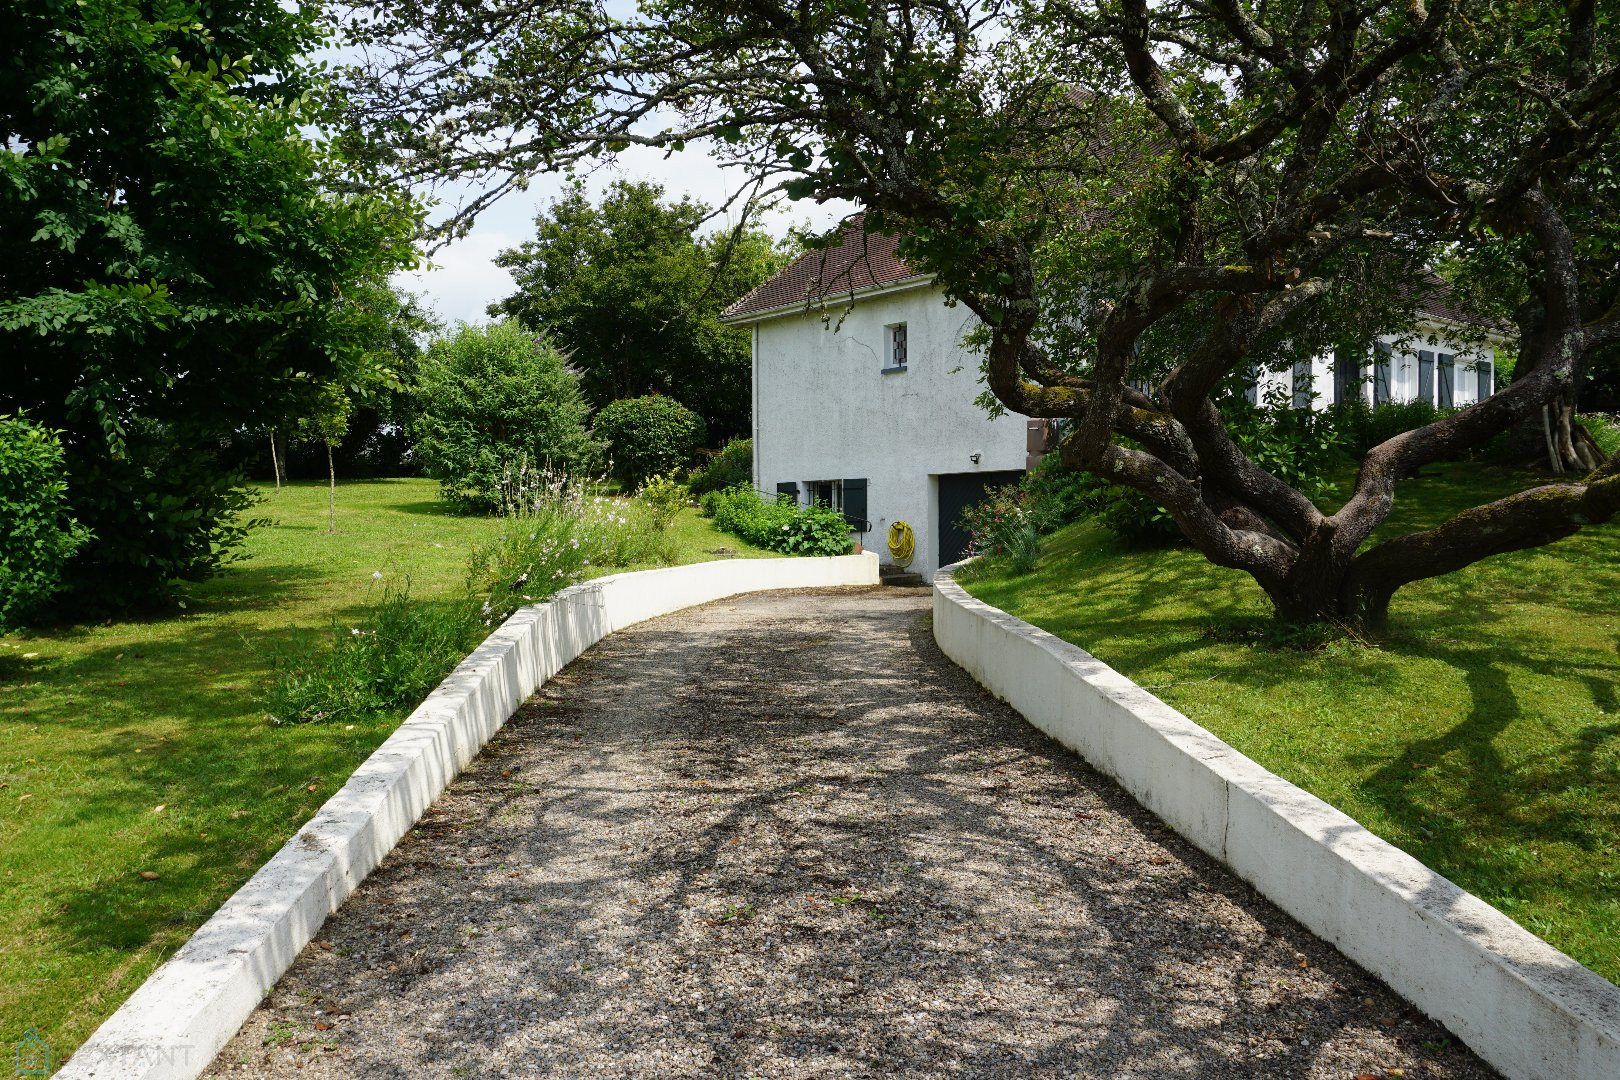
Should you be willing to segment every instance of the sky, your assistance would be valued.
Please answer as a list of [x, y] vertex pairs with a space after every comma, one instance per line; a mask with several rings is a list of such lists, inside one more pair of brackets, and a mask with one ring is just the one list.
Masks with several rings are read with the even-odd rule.
[[[446, 324], [488, 322], [487, 306], [510, 295], [514, 289], [510, 275], [493, 261], [500, 252], [532, 237], [535, 217], [565, 191], [569, 181], [559, 176], [537, 176], [526, 191], [511, 193], [481, 215], [469, 234], [431, 255], [429, 268], [395, 275], [397, 284], [421, 296]], [[588, 178], [585, 186], [593, 199], [597, 199], [615, 179], [650, 180], [662, 184], [671, 200], [686, 195], [717, 208], [741, 183], [737, 170], [722, 169], [717, 161], [695, 145], [667, 158], [660, 150], [638, 146], [623, 152], [615, 166], [601, 168]], [[791, 204], [766, 216], [760, 224], [775, 236], [783, 236], [792, 225], [830, 228], [853, 209], [845, 203], [819, 206], [809, 201]], [[446, 207], [471, 188], [447, 189], [436, 196]], [[724, 224], [723, 219], [716, 219], [715, 228]]]

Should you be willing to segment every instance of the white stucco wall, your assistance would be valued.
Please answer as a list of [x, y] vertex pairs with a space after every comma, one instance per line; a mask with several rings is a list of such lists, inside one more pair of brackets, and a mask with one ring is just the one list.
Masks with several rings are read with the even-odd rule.
[[[1427, 323], [1419, 326], [1412, 334], [1400, 337], [1385, 335], [1380, 339], [1392, 346], [1391, 400], [1405, 404], [1418, 398], [1419, 350], [1453, 354], [1455, 358], [1455, 368], [1453, 405], [1458, 407], [1479, 402], [1476, 364], [1481, 361], [1495, 365], [1495, 349], [1489, 346], [1463, 345], [1440, 324]], [[1332, 404], [1335, 384], [1331, 356], [1313, 358], [1313, 408], [1323, 409]], [[1279, 392], [1292, 399], [1292, 371], [1262, 372], [1258, 385], [1260, 399], [1264, 401], [1268, 394]], [[1368, 377], [1362, 388], [1364, 400], [1372, 405], [1373, 391], [1371, 380], [1373, 359], [1368, 357], [1364, 369]], [[1435, 400], [1438, 404], [1438, 359], [1435, 379]]]
[[[913, 526], [917, 546], [912, 568], [929, 577], [938, 564], [937, 477], [941, 474], [1023, 470], [1026, 451], [1026, 417], [1009, 415], [993, 420], [974, 402], [981, 390], [979, 358], [960, 344], [975, 319], [966, 308], [946, 306], [941, 292], [927, 285], [862, 299], [851, 308], [830, 307], [826, 313], [793, 313], [753, 325], [755, 486], [771, 493], [778, 483], [865, 477], [868, 482], [867, 515], [873, 525], [862, 541], [887, 562], [886, 533], [892, 521], [904, 520]], [[905, 372], [884, 374], [888, 325], [907, 323], [908, 363]]]

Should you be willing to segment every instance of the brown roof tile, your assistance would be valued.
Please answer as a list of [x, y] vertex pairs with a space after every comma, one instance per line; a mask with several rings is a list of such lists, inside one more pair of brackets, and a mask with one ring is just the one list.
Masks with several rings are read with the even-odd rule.
[[722, 312], [721, 319], [737, 319], [779, 309], [838, 300], [858, 292], [919, 277], [897, 254], [898, 237], [865, 232], [863, 213], [850, 217], [831, 246], [806, 252]]

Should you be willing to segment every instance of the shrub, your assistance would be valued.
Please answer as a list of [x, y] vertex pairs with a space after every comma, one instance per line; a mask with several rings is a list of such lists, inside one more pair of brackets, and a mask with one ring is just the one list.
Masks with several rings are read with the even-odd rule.
[[75, 516], [95, 537], [64, 568], [65, 591], [52, 606], [65, 617], [81, 621], [113, 611], [161, 609], [177, 603], [182, 582], [202, 582], [245, 556], [241, 548], [249, 529], [265, 522], [246, 515], [261, 499], [257, 492], [244, 486], [243, 476], [221, 467], [211, 446], [183, 444], [181, 436], [151, 421], [135, 418], [127, 426], [122, 455], [108, 455], [103, 447], [67, 446], [68, 496]]
[[971, 535], [970, 554], [979, 556], [1014, 574], [1024, 574], [1032, 570], [1039, 554], [1039, 533], [1031, 507], [1032, 495], [1020, 485], [1007, 485], [992, 492], [988, 498], [964, 511], [962, 521]]
[[301, 638], [274, 658], [271, 686], [262, 700], [274, 720], [284, 723], [321, 721], [414, 705], [451, 671], [488, 630], [524, 606], [546, 600], [565, 587], [585, 579], [592, 567], [623, 566], [646, 561], [674, 561], [648, 510], [636, 500], [611, 499], [591, 494], [591, 481], [578, 482], [553, 472], [534, 484], [530, 510], [507, 517], [505, 533], [474, 551], [469, 561], [466, 594], [448, 603], [426, 603], [410, 598], [408, 585], [385, 590], [380, 601], [358, 623], [334, 626], [331, 635]]
[[1038, 532], [1045, 534], [1078, 520], [1090, 512], [1089, 495], [1092, 487], [1085, 474], [1063, 466], [1056, 451], [1043, 455], [1032, 470], [1025, 475], [1019, 485], [1028, 494], [1027, 509]]
[[847, 523], [839, 512], [820, 505], [799, 506], [787, 495], [768, 503], [752, 487], [736, 486], [704, 495], [702, 502], [703, 511], [713, 519], [716, 527], [759, 547], [800, 555], [840, 555], [848, 553], [852, 546]]
[[396, 589], [390, 585], [365, 617], [352, 624], [335, 623], [328, 638], [303, 637], [273, 658], [273, 675], [269, 691], [262, 700], [273, 721], [280, 723], [316, 722], [357, 716], [418, 704], [477, 643], [480, 629], [473, 607], [463, 602], [431, 604], [411, 600], [408, 583]]
[[653, 477], [647, 481], [637, 495], [637, 499], [650, 515], [653, 527], [660, 532], [665, 531], [688, 502], [690, 497], [689, 489], [669, 475]]
[[583, 579], [591, 562], [592, 546], [580, 541], [578, 521], [560, 512], [547, 510], [507, 519], [508, 531], [497, 539], [476, 549], [469, 560], [468, 592], [478, 606], [479, 619], [486, 627], [498, 625], [521, 607], [545, 600], [556, 592]]
[[1422, 401], [1389, 403], [1375, 407], [1359, 402], [1335, 406], [1330, 416], [1340, 436], [1343, 449], [1358, 457], [1365, 455], [1370, 449], [1399, 434], [1425, 426], [1445, 416], [1441, 409]]
[[590, 470], [600, 458], [600, 449], [586, 432], [587, 407], [580, 393], [578, 376], [567, 368], [559, 352], [514, 323], [507, 322], [484, 327], [462, 326], [454, 336], [434, 342], [422, 360], [418, 411], [414, 424], [416, 452], [426, 474], [440, 481], [442, 498], [460, 513], [497, 512], [519, 474], [543, 473], [547, 468], [574, 472]]
[[595, 421], [595, 432], [609, 447], [612, 460], [612, 475], [630, 489], [638, 487], [653, 476], [684, 469], [692, 460], [705, 435], [705, 424], [701, 417], [675, 400], [660, 394], [614, 401], [599, 411]]
[[0, 633], [38, 615], [49, 601], [65, 587], [63, 568], [69, 559], [91, 536], [68, 512], [66, 466], [57, 434], [20, 416], [0, 417]]
[[752, 486], [753, 447], [751, 439], [731, 439], [693, 473], [689, 485], [691, 492], [698, 495], [739, 485]]
[[532, 488], [525, 509], [506, 516], [506, 531], [495, 540], [476, 549], [469, 562], [468, 591], [485, 625], [496, 625], [524, 605], [543, 601], [559, 590], [584, 579], [593, 567], [623, 567], [645, 562], [673, 562], [673, 556], [651, 510], [637, 500], [607, 498], [590, 492], [594, 482], [574, 480], [559, 474], [547, 474], [545, 482]]
[[1270, 404], [1255, 407], [1240, 402], [1227, 405], [1227, 424], [1235, 443], [1253, 462], [1313, 500], [1319, 500], [1333, 494], [1332, 473], [1346, 461], [1347, 437], [1339, 426], [1335, 413]]
[[791, 517], [779, 530], [780, 536], [764, 546], [791, 554], [806, 556], [832, 556], [848, 554], [852, 547], [849, 526], [842, 513], [824, 505], [813, 504], [796, 508]]

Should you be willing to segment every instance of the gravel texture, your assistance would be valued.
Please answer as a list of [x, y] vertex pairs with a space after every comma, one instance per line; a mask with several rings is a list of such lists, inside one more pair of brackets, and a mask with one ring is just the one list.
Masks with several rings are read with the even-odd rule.
[[697, 608], [613, 635], [563, 672], [525, 706], [334, 917], [214, 1064], [210, 1075], [326, 1077], [1323, 1077], [1484, 1077], [1494, 1075], [1444, 1032], [1169, 831], [1107, 781], [986, 694], [933, 646], [925, 590], [855, 589], [752, 595]]

